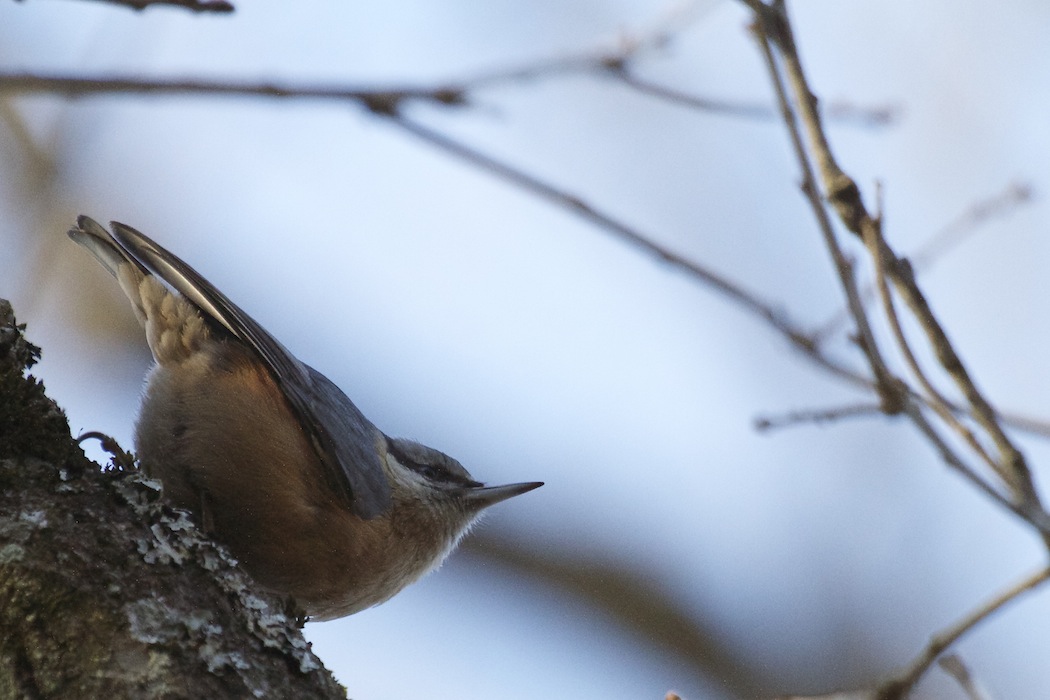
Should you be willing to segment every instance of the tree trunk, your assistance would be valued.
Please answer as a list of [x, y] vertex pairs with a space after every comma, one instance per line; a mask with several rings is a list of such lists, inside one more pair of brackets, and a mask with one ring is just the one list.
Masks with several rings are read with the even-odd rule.
[[104, 469], [87, 460], [71, 436], [63, 410], [45, 396], [42, 384], [24, 372], [39, 358], [39, 350], [24, 340], [9, 303], [0, 299], [0, 698], [345, 698], [345, 692], [310, 649], [280, 601], [260, 591], [224, 549], [203, 536], [184, 513], [162, 502], [159, 485], [129, 466]]

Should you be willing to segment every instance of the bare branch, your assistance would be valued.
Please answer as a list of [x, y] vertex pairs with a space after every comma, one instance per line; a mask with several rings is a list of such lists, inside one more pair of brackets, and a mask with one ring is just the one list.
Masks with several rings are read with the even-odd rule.
[[871, 380], [825, 352], [811, 342], [803, 329], [796, 325], [772, 305], [737, 283], [692, 261], [661, 245], [637, 229], [586, 202], [581, 198], [439, 132], [398, 114], [386, 114], [389, 122], [434, 146], [495, 175], [576, 215], [685, 273], [761, 319], [787, 338], [793, 348], [800, 351], [809, 359], [841, 379], [856, 386], [871, 388]]
[[206, 96], [211, 95], [268, 97], [279, 98], [305, 98], [357, 102], [371, 111], [378, 113], [397, 111], [405, 100], [417, 100], [449, 106], [465, 105], [465, 94], [458, 89], [445, 87], [420, 89], [414, 88], [370, 89], [357, 86], [335, 85], [281, 85], [273, 83], [204, 80], [200, 79], [171, 79], [123, 77], [88, 78], [58, 75], [39, 75], [27, 73], [0, 73], [0, 93], [45, 93], [79, 97], [107, 94], [126, 94], [159, 96], [182, 95]]
[[[915, 271], [927, 270], [950, 251], [979, 230], [981, 226], [994, 218], [1011, 214], [1033, 199], [1032, 187], [1027, 183], [1016, 182], [1008, 184], [1003, 191], [974, 203], [952, 221], [931, 236], [927, 241], [908, 256]], [[814, 331], [813, 335], [820, 342], [840, 330], [848, 321], [850, 317], [848, 308], [842, 308]], [[874, 298], [876, 292], [873, 285], [869, 285], [862, 290], [862, 296], [865, 301]], [[1050, 426], [1044, 426], [1049, 433]]]
[[195, 12], [202, 13], [225, 14], [234, 12], [234, 6], [225, 0], [95, 0], [102, 2], [124, 6], [139, 11], [154, 6], [177, 6]]
[[[311, 86], [185, 79], [158, 80], [127, 77], [91, 78], [52, 75], [45, 76], [22, 73], [0, 73], [0, 93], [48, 93], [79, 97], [104, 94], [250, 96], [355, 101], [376, 115], [388, 117], [390, 122], [432, 144], [574, 213], [685, 272], [765, 321], [788, 339], [792, 346], [826, 370], [853, 385], [871, 388], [870, 379], [822, 351], [803, 329], [789, 321], [784, 314], [737, 283], [696, 263], [657, 243], [649, 236], [567, 192], [402, 116], [403, 103], [412, 99], [442, 105], [461, 105], [467, 102], [467, 87], [371, 89], [355, 86], [316, 85]], [[489, 80], [509, 78], [510, 73], [464, 83], [468, 88]], [[553, 70], [548, 66], [529, 70]], [[520, 71], [516, 77], [526, 77], [526, 71]]]
[[986, 481], [953, 450], [930, 422], [917, 403], [909, 401], [905, 406], [905, 410], [912, 422], [935, 449], [947, 466], [955, 470], [997, 504], [1033, 525], [1042, 532], [1050, 533], [1050, 520], [1044, 512], [1029, 513]]
[[[903, 405], [917, 396], [892, 373], [878, 348], [854, 279], [852, 263], [841, 248], [823, 205], [820, 189], [801, 135], [804, 126], [827, 194], [850, 230], [877, 224], [863, 207], [855, 183], [839, 169], [832, 158], [816, 110], [816, 101], [806, 86], [782, 0], [742, 0], [758, 14], [755, 28], [774, 79], [780, 109], [787, 123], [804, 172], [803, 191], [809, 199], [834, 262], [858, 328], [858, 341], [875, 376], [875, 381], [824, 352], [811, 335], [786, 319], [782, 312], [739, 285], [657, 243], [654, 239], [565, 191], [404, 117], [402, 107], [409, 100], [447, 106], [466, 105], [468, 90], [504, 80], [518, 80], [555, 74], [560, 71], [597, 70], [621, 75], [637, 87], [658, 94], [660, 90], [627, 74], [627, 63], [643, 48], [665, 44], [671, 34], [666, 31], [655, 32], [644, 38], [625, 42], [618, 52], [586, 55], [494, 74], [450, 87], [377, 89], [329, 85], [286, 86], [264, 83], [193, 80], [150, 80], [122, 77], [100, 79], [22, 74], [0, 74], [0, 92], [51, 92], [75, 97], [98, 94], [168, 94], [231, 95], [351, 100], [416, 136], [568, 210], [683, 271], [760, 318], [787, 337], [792, 346], [820, 366], [852, 384], [878, 391], [884, 412], [891, 415], [905, 410]], [[963, 390], [981, 424], [992, 436], [1010, 473], [1018, 473], [1023, 500], [1036, 498], [1023, 459], [996, 423], [996, 414], [976, 390], [945, 338], [942, 343], [931, 341], [949, 372], [964, 377], [972, 391]], [[910, 305], [922, 299], [916, 288], [901, 282], [903, 261], [890, 254], [885, 269]], [[916, 312], [925, 328], [934, 327], [943, 335], [930, 312]], [[781, 49], [785, 80], [778, 62], [771, 52], [773, 42]], [[800, 115], [796, 119], [784, 80], [790, 85]], [[1016, 507], [1026, 512], [1041, 513], [1023, 503]], [[687, 96], [669, 93], [665, 98], [679, 100]]]
[[799, 342], [806, 342], [804, 334], [792, 325], [768, 303], [762, 301], [739, 285], [658, 243], [628, 224], [593, 206], [581, 198], [469, 146], [429, 127], [401, 115], [389, 115], [389, 121], [403, 130], [527, 191], [574, 213], [670, 265], [686, 272], [762, 318], [786, 335], [799, 335]]
[[885, 261], [883, 252], [890, 249], [882, 236], [881, 219], [875, 219], [875, 225], [865, 227], [865, 243], [868, 247], [874, 268], [876, 287], [883, 309], [898, 347], [904, 357], [906, 363], [925, 392], [924, 402], [933, 409], [945, 424], [952, 428], [988, 466], [1009, 484], [1009, 475], [1002, 472], [1000, 465], [993, 459], [975, 435], [957, 419], [949, 403], [926, 374], [915, 355], [905, 334], [894, 304], [886, 279]]
[[858, 291], [851, 261], [843, 253], [818, 190], [818, 186], [810, 158], [800, 132], [799, 123], [787, 94], [777, 60], [773, 53], [768, 35], [755, 23], [753, 30], [771, 78], [779, 107], [801, 170], [803, 179], [801, 188], [809, 203], [837, 273], [852, 315], [857, 326], [859, 344], [866, 357], [875, 377], [874, 386], [879, 395], [883, 410], [888, 416], [901, 412], [903, 403], [906, 399], [906, 392], [902, 390], [903, 384], [889, 369], [879, 350]]
[[[784, 0], [771, 0], [771, 4], [756, 3], [762, 8], [752, 28], [759, 41], [804, 178], [803, 186], [843, 283], [851, 316], [857, 324], [862, 347], [875, 374], [877, 387], [888, 411], [906, 409], [910, 393], [888, 369], [876, 346], [849, 267], [839, 248], [817, 190], [813, 168], [819, 172], [824, 196], [834, 208], [845, 227], [863, 241], [876, 241], [881, 266], [926, 334], [927, 340], [942, 367], [962, 393], [975, 419], [995, 444], [999, 452], [996, 470], [1009, 485], [1015, 496], [1011, 501], [1015, 512], [1034, 513], [1043, 511], [1024, 456], [1013, 444], [998, 421], [997, 414], [976, 386], [917, 285], [910, 264], [896, 256], [881, 237], [879, 219], [868, 212], [855, 181], [840, 168], [833, 155], [825, 134], [814, 94], [810, 90], [796, 47]], [[1041, 531], [1049, 548], [1050, 532]], [[790, 88], [791, 98], [787, 97], [785, 83]], [[801, 129], [805, 129], [806, 141], [802, 140]], [[773, 53], [773, 44], [777, 46], [777, 57]], [[921, 415], [916, 409], [908, 415]]]
[[730, 116], [772, 121], [777, 115], [771, 106], [763, 104], [736, 102], [696, 96], [673, 88], [662, 86], [639, 77], [628, 69], [628, 65], [624, 64], [611, 69], [607, 72], [625, 85], [641, 93], [676, 105], [701, 111], [726, 114]]
[[[608, 66], [607, 74], [615, 77], [627, 86], [643, 94], [683, 107], [705, 112], [724, 114], [736, 118], [747, 118], [765, 121], [776, 118], [776, 111], [770, 106], [765, 104], [734, 101], [698, 96], [639, 77], [627, 62], [617, 65]], [[826, 116], [837, 122], [848, 122], [867, 127], [878, 127], [890, 125], [896, 119], [896, 110], [889, 107], [866, 108], [846, 103], [837, 103], [829, 106], [826, 111]]]
[[971, 700], [991, 700], [990, 696], [981, 688], [970, 672], [966, 665], [958, 655], [950, 654], [939, 659], [938, 664], [942, 669], [956, 680]]
[[[526, 82], [566, 75], [593, 74], [609, 77], [640, 93], [681, 107], [706, 112], [720, 113], [735, 117], [762, 120], [770, 120], [776, 117], [776, 110], [770, 105], [706, 97], [692, 94], [639, 77], [632, 68], [641, 54], [662, 48], [672, 41], [676, 33], [682, 29], [685, 23], [680, 21], [653, 32], [636, 37], [622, 39], [618, 47], [611, 49], [600, 49], [489, 72], [470, 78], [449, 82], [464, 91], [475, 91], [505, 84]], [[836, 121], [856, 123], [865, 126], [883, 126], [892, 122], [896, 111], [888, 107], [864, 108], [842, 103], [828, 107], [828, 117]]]
[[[687, 108], [744, 118], [771, 119], [776, 115], [770, 106], [696, 96], [656, 84], [636, 76], [630, 67], [642, 54], [663, 48], [690, 23], [692, 12], [681, 11], [671, 13], [651, 31], [621, 37], [615, 47], [597, 49], [488, 72], [468, 78], [447, 81], [436, 87], [368, 88], [350, 85], [280, 85], [247, 81], [226, 80], [145, 78], [126, 76], [102, 76], [84, 77], [19, 73], [0, 73], [0, 91], [21, 92], [47, 92], [72, 96], [84, 96], [92, 93], [230, 95], [331, 99], [357, 101], [373, 111], [397, 111], [406, 101], [413, 100], [446, 106], [466, 105], [468, 93], [511, 83], [519, 83], [568, 75], [590, 74], [610, 77], [641, 94]], [[840, 107], [828, 109], [832, 118], [869, 125], [887, 124], [893, 111], [885, 108]], [[195, 0], [102, 0], [135, 6], [165, 2], [198, 6], [214, 4]]]
[[883, 409], [877, 404], [856, 404], [825, 409], [802, 409], [790, 412], [777, 416], [761, 416], [755, 419], [754, 424], [755, 429], [761, 432], [769, 431], [794, 426], [802, 423], [817, 424], [829, 423], [855, 417], [870, 417], [880, 415]]
[[932, 637], [928, 645], [899, 676], [881, 685], [878, 697], [884, 700], [899, 700], [905, 698], [914, 686], [941, 654], [975, 626], [1021, 595], [1037, 587], [1050, 578], [1050, 568], [1044, 568], [1005, 590], [974, 610], [959, 621]]
[[896, 289], [917, 319], [941, 365], [962, 393], [975, 419], [989, 435], [999, 450], [998, 470], [1021, 498], [1039, 500], [1025, 458], [1007, 435], [999, 423], [996, 411], [978, 389], [918, 286], [908, 261], [897, 258], [884, 244], [883, 249], [889, 275]]
[[1045, 438], [1050, 438], [1050, 423], [1044, 420], [1035, 419], [1030, 417], [1015, 413], [1003, 411], [998, 414], [1001, 421], [1015, 429]]

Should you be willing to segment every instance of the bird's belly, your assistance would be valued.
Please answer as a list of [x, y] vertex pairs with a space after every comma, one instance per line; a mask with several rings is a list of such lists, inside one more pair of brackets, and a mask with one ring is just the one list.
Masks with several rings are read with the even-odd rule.
[[176, 506], [190, 510], [210, 536], [223, 543], [259, 583], [283, 597], [291, 596], [307, 613], [322, 619], [349, 614], [383, 601], [397, 592], [379, 571], [392, 565], [387, 559], [397, 549], [388, 526], [381, 517], [364, 522], [331, 496], [308, 436], [301, 429], [270, 378], [244, 366], [224, 370], [203, 366], [174, 372], [162, 365], [153, 369], [142, 404], [136, 440], [139, 457], [148, 472], [162, 481], [166, 497]]

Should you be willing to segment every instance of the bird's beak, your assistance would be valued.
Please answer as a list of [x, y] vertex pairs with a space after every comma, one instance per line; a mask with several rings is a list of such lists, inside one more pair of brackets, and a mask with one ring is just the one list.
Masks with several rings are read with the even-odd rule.
[[467, 503], [479, 510], [533, 490], [543, 485], [543, 482], [529, 482], [489, 487], [480, 487], [468, 489], [463, 493], [463, 497]]

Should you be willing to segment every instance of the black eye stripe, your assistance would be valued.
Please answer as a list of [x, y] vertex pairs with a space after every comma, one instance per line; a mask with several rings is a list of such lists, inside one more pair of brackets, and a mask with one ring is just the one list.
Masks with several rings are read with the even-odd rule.
[[474, 481], [466, 471], [460, 465], [450, 458], [434, 450], [423, 448], [417, 444], [388, 438], [387, 447], [388, 451], [403, 466], [413, 471], [434, 484], [456, 485], [471, 488], [482, 487], [481, 483]]
[[418, 473], [431, 480], [451, 480], [451, 474], [445, 469], [437, 465], [433, 465], [412, 463], [408, 466]]
[[419, 474], [429, 481], [456, 484], [469, 487], [480, 487], [482, 484], [473, 480], [464, 478], [457, 474], [455, 474], [443, 466], [438, 464], [424, 464], [410, 461], [401, 463]]
[[481, 487], [480, 483], [454, 473], [442, 464], [436, 463], [424, 463], [407, 456], [392, 443], [387, 447], [399, 463], [417, 473], [429, 481], [462, 485], [470, 487]]

